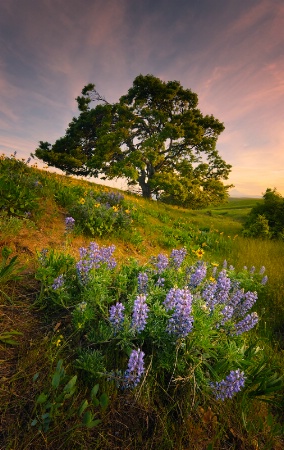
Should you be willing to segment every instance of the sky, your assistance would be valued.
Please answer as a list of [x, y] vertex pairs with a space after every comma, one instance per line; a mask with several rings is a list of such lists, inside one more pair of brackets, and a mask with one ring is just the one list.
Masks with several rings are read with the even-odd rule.
[[212, 114], [226, 126], [218, 141], [217, 148], [222, 158], [233, 167], [228, 181], [236, 186], [230, 192], [232, 196], [260, 196], [269, 188], [275, 188], [284, 196], [284, 0], [2, 0], [0, 7], [0, 152], [9, 155], [17, 150], [17, 158], [27, 158], [37, 148], [39, 141], [54, 142], [63, 135], [73, 117], [78, 115], [76, 98], [87, 83], [94, 83], [98, 91], [110, 102], [115, 102], [128, 91], [137, 75], [151, 74], [165, 81], [178, 80], [182, 86], [198, 94], [198, 106], [203, 114]]

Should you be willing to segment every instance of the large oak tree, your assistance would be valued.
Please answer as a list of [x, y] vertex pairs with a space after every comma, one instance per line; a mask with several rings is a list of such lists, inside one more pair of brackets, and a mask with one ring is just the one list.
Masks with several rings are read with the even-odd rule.
[[[152, 75], [139, 75], [135, 79], [127, 94], [121, 97], [117, 103], [110, 104], [96, 90], [92, 83], [82, 89], [82, 95], [76, 98], [81, 113], [71, 121], [64, 136], [56, 141], [54, 145], [41, 141], [34, 154], [49, 165], [59, 168], [69, 174], [95, 176], [102, 175], [107, 179], [125, 177], [130, 185], [140, 185], [143, 197], [150, 198], [154, 194], [158, 200], [195, 208], [219, 203], [227, 199], [229, 186], [224, 185], [223, 180], [227, 180], [232, 167], [221, 158], [216, 148], [217, 138], [224, 129], [224, 124], [211, 115], [203, 115], [197, 107], [199, 97], [189, 89], [184, 89], [178, 81], [165, 82]], [[95, 108], [90, 107], [91, 101], [95, 101]]]

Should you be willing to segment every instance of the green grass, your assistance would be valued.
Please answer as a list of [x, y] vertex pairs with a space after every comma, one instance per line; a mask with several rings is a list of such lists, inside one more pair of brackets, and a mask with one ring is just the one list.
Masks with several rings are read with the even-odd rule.
[[[1, 199], [6, 198], [9, 211], [4, 210], [0, 218], [2, 229], [0, 240], [2, 248], [11, 248], [11, 253], [4, 252], [1, 268], [3, 275], [0, 285], [1, 313], [0, 317], [1, 383], [0, 387], [1, 427], [0, 448], [21, 450], [32, 449], [165, 449], [184, 450], [188, 448], [199, 450], [216, 449], [280, 449], [284, 447], [281, 425], [284, 413], [280, 406], [244, 398], [221, 403], [205, 396], [199, 387], [203, 376], [196, 368], [197, 379], [191, 385], [180, 383], [179, 389], [164, 390], [161, 374], [132, 392], [121, 392], [108, 382], [92, 378], [92, 372], [85, 370], [100, 364], [99, 355], [93, 353], [98, 330], [94, 329], [89, 353], [82, 354], [76, 364], [77, 349], [86, 346], [87, 333], [74, 332], [71, 324], [81, 324], [72, 313], [72, 302], [60, 304], [47, 288], [54, 278], [55, 269], [66, 268], [73, 258], [78, 259], [78, 249], [94, 240], [100, 245], [116, 245], [115, 256], [122, 271], [112, 285], [107, 275], [103, 283], [97, 283], [87, 301], [101, 301], [104, 309], [109, 296], [124, 295], [134, 289], [138, 268], [145, 267], [151, 257], [163, 252], [169, 255], [172, 249], [185, 247], [190, 255], [202, 248], [204, 252], [203, 260], [221, 265], [225, 259], [239, 271], [255, 266], [257, 271], [264, 265], [269, 281], [266, 290], [260, 293], [256, 308], [261, 318], [260, 326], [249, 335], [247, 343], [257, 341], [259, 346], [258, 355], [270, 368], [271, 372], [284, 371], [282, 354], [284, 346], [284, 311], [283, 290], [284, 242], [242, 238], [242, 226], [247, 215], [259, 199], [231, 199], [227, 204], [209, 209], [193, 211], [145, 200], [138, 196], [124, 193], [123, 211], [129, 210], [132, 222], [126, 227], [114, 228], [108, 233], [90, 235], [79, 227], [73, 233], [65, 234], [64, 220], [71, 208], [92, 191], [96, 194], [115, 191], [89, 182], [48, 173], [2, 157], [1, 175], [3, 183], [11, 174], [11, 166], [19, 171], [19, 182], [24, 184], [22, 202], [16, 202], [17, 211], [12, 202], [18, 192], [10, 181], [11, 196], [6, 187]], [[65, 255], [52, 263], [53, 269], [42, 273], [46, 281], [41, 283], [38, 274], [38, 253], [44, 248]], [[52, 420], [46, 430], [39, 429], [43, 414], [49, 413], [48, 398], [52, 400]], [[98, 401], [93, 402], [90, 381], [99, 384]], [[80, 302], [80, 291], [72, 286], [76, 304]], [[119, 359], [114, 351], [108, 357], [113, 362]], [[25, 205], [31, 207], [31, 215], [25, 215]], [[31, 182], [40, 182], [35, 187], [35, 191], [31, 191]], [[63, 390], [71, 379], [75, 385]], [[279, 394], [280, 403], [284, 398], [283, 387]], [[57, 365], [63, 359], [63, 367]], [[107, 396], [109, 405], [104, 404]], [[198, 362], [199, 355], [193, 355]]]

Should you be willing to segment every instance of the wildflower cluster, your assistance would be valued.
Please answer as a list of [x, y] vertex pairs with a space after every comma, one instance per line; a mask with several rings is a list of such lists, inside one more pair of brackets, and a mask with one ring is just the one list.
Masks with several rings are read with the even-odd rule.
[[138, 289], [139, 293], [146, 293], [147, 289], [148, 280], [148, 276], [147, 273], [143, 272], [140, 272], [138, 276]]
[[184, 338], [192, 331], [193, 325], [193, 317], [191, 314], [192, 300], [192, 296], [187, 288], [183, 289], [178, 289], [173, 288], [169, 292], [164, 302], [165, 307], [167, 311], [173, 310], [172, 316], [170, 318], [168, 322], [167, 330], [169, 333], [174, 335], [178, 338]]
[[79, 250], [80, 255], [80, 259], [76, 266], [77, 273], [80, 280], [83, 284], [87, 283], [89, 278], [89, 273], [92, 269], [96, 269], [105, 264], [108, 269], [112, 269], [116, 266], [116, 262], [112, 255], [116, 247], [113, 245], [106, 247], [105, 246], [101, 247], [95, 242], [90, 242], [89, 248], [81, 247]]
[[156, 258], [152, 258], [152, 263], [156, 269], [157, 273], [161, 274], [168, 266], [169, 264], [169, 260], [166, 254], [160, 253]]
[[147, 305], [146, 300], [146, 295], [141, 294], [136, 297], [134, 304], [132, 319], [132, 328], [138, 332], [138, 333], [144, 330], [146, 325], [146, 321], [148, 316], [149, 308]]
[[130, 225], [132, 219], [129, 211], [123, 201], [124, 199], [123, 195], [113, 192], [102, 192], [96, 196], [92, 190], [84, 193], [84, 196], [78, 199], [78, 202], [70, 208], [69, 212], [76, 221], [77, 226], [84, 232], [93, 236], [98, 235], [108, 234]]
[[72, 217], [66, 217], [65, 220], [65, 227], [66, 233], [70, 232], [74, 229], [75, 223], [75, 219]]
[[196, 267], [190, 269], [193, 270], [193, 271], [190, 277], [189, 283], [189, 287], [196, 288], [203, 280], [206, 276], [207, 270], [206, 264], [204, 262], [198, 261], [196, 265]]
[[124, 378], [125, 387], [129, 388], [133, 388], [137, 386], [138, 385], [145, 370], [144, 365], [144, 358], [145, 354], [142, 350], [138, 348], [138, 350], [133, 350], [130, 355], [128, 366], [127, 370], [125, 371]]
[[241, 372], [239, 368], [236, 371], [232, 370], [228, 376], [223, 380], [219, 382], [215, 382], [209, 383], [217, 400], [221, 400], [223, 401], [227, 398], [231, 398], [243, 388], [245, 383], [245, 379], [244, 372]]
[[187, 253], [187, 249], [183, 248], [179, 250], [176, 249], [172, 250], [171, 254], [170, 255], [170, 260], [171, 264], [176, 270], [180, 268], [184, 260]]
[[222, 326], [231, 321], [243, 320], [233, 325], [232, 333], [240, 335], [243, 332], [248, 331], [256, 325], [258, 321], [258, 317], [257, 313], [245, 316], [255, 303], [258, 297], [256, 292], [244, 292], [244, 289], [240, 288], [240, 282], [236, 280], [232, 282], [227, 273], [226, 269], [222, 269], [218, 276], [217, 281], [211, 281], [206, 283], [201, 295], [206, 302], [206, 306], [212, 313], [219, 305], [223, 306], [221, 311], [222, 317], [221, 321], [217, 326]]
[[[72, 322], [73, 327], [87, 338], [97, 352], [105, 353], [105, 368], [101, 371], [106, 377], [115, 381], [120, 388], [135, 389], [144, 374], [144, 359], [151, 357], [149, 371], [154, 370], [159, 383], [171, 378], [173, 372], [176, 379], [188, 380], [188, 374], [192, 367], [197, 368], [202, 374], [200, 383], [207, 387], [210, 382], [208, 375], [214, 373], [223, 381], [211, 382], [210, 386], [217, 399], [230, 398], [244, 386], [245, 375], [240, 369], [233, 371], [225, 378], [229, 365], [220, 365], [220, 360], [226, 359], [225, 349], [229, 347], [233, 350], [229, 360], [235, 367], [242, 367], [243, 354], [240, 350], [245, 344], [242, 334], [252, 329], [258, 322], [257, 312], [250, 312], [257, 299], [257, 291], [252, 289], [246, 291], [234, 268], [222, 268], [217, 272], [217, 264], [211, 264], [199, 259], [190, 265], [187, 261], [185, 249], [173, 250], [169, 257], [161, 253], [157, 257], [150, 260], [151, 264], [140, 266], [133, 262], [129, 267], [110, 271], [117, 266], [113, 256], [114, 246], [101, 247], [95, 242], [91, 242], [88, 248], [83, 247], [79, 248], [80, 258], [78, 262], [64, 259], [59, 263], [60, 258], [47, 258], [56, 263], [56, 269], [49, 273], [65, 274], [57, 276], [52, 285], [53, 290], [58, 290], [53, 301], [71, 308]], [[251, 284], [253, 278], [264, 276], [256, 271], [252, 274], [247, 270], [246, 275]], [[78, 276], [75, 286], [71, 286], [69, 273], [74, 281]], [[48, 270], [44, 252], [43, 255], [44, 270]], [[259, 278], [255, 285], [257, 289], [262, 289]], [[130, 355], [127, 367], [125, 365], [125, 354]], [[211, 352], [212, 344], [214, 338], [214, 351]], [[115, 368], [111, 365], [114, 360], [117, 365]], [[211, 277], [213, 268], [215, 277]], [[115, 358], [106, 357], [115, 354]], [[230, 347], [230, 339], [234, 343]], [[212, 370], [208, 370], [209, 363]]]
[[123, 304], [119, 302], [118, 301], [115, 305], [111, 306], [109, 313], [109, 320], [113, 328], [115, 334], [121, 330], [123, 325], [124, 320], [124, 316], [123, 312], [125, 308]]
[[63, 286], [64, 284], [64, 276], [62, 275], [58, 276], [54, 281], [52, 287], [52, 289], [57, 290]]

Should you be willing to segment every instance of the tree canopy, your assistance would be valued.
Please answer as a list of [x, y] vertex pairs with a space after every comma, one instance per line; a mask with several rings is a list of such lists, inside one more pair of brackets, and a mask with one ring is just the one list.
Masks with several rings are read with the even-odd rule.
[[[211, 115], [203, 115], [197, 107], [199, 97], [189, 89], [184, 89], [178, 81], [165, 82], [152, 75], [139, 75], [135, 79], [127, 94], [122, 96], [117, 103], [111, 104], [95, 90], [95, 84], [89, 84], [82, 89], [82, 96], [76, 97], [80, 113], [78, 117], [74, 117], [68, 127], [65, 135], [56, 141], [54, 145], [41, 141], [35, 152], [36, 156], [48, 165], [57, 167], [69, 174], [95, 176], [102, 175], [106, 180], [125, 176], [130, 186], [140, 186], [143, 197], [150, 198], [154, 194], [158, 200], [194, 208], [221, 203], [227, 199], [229, 186], [225, 186], [222, 180], [227, 180], [232, 167], [222, 159], [216, 148], [217, 140], [225, 125]], [[91, 101], [95, 101], [95, 108], [90, 107]]]

